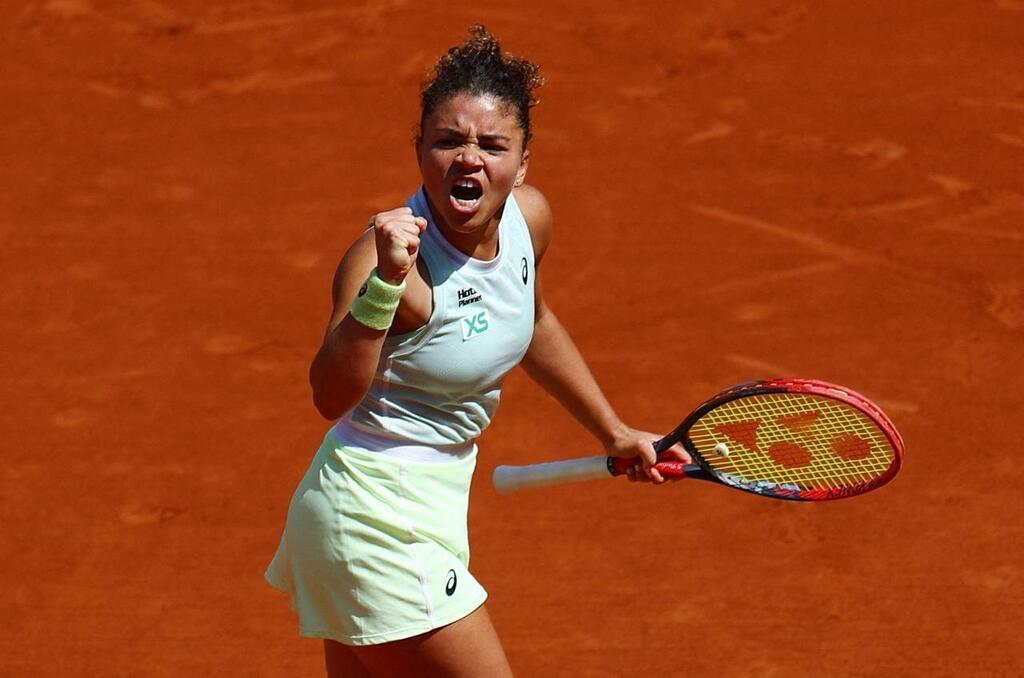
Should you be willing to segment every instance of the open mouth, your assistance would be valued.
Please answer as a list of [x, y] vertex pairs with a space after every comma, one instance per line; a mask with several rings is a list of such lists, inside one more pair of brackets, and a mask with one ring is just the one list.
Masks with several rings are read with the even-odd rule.
[[455, 182], [450, 191], [451, 198], [460, 206], [468, 208], [475, 207], [481, 198], [483, 194], [482, 188], [478, 182], [472, 179], [464, 178]]

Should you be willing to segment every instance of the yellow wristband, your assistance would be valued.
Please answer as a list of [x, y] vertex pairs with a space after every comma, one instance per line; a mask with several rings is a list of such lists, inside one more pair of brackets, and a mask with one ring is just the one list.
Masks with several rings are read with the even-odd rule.
[[405, 280], [397, 286], [381, 280], [375, 268], [370, 274], [366, 281], [359, 291], [349, 310], [349, 315], [358, 322], [372, 329], [385, 330], [390, 327], [398, 307], [400, 299], [406, 287]]

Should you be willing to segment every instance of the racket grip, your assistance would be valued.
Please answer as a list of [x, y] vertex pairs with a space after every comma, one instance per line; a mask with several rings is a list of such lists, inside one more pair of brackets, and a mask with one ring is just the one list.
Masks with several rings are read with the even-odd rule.
[[[529, 488], [586, 481], [621, 475], [640, 461], [639, 457], [629, 459], [615, 457], [594, 456], [522, 466], [501, 465], [495, 469], [492, 476], [493, 485], [499, 493], [505, 494]], [[698, 466], [676, 461], [658, 462], [655, 466], [664, 478], [675, 478], [698, 475], [703, 473]]]
[[[662, 462], [657, 462], [654, 466], [664, 478], [677, 478], [684, 477], [691, 474], [700, 468], [694, 465], [688, 465], [683, 462], [677, 461], [666, 461]], [[623, 475], [631, 468], [635, 467], [641, 461], [639, 457], [630, 458], [608, 457], [608, 463], [609, 471], [613, 476]]]

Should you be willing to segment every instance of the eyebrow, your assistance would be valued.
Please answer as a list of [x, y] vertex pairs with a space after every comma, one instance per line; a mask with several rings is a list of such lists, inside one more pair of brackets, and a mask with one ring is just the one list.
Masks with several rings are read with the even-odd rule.
[[[478, 140], [511, 142], [512, 138], [503, 134], [493, 133], [478, 134]], [[462, 131], [448, 127], [440, 127], [436, 129], [437, 132], [464, 138], [467, 136]]]

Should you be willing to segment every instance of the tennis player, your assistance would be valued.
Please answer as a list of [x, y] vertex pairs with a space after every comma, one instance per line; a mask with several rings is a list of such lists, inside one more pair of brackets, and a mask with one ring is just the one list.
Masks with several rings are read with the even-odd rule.
[[[379, 213], [342, 258], [333, 284], [334, 306], [325, 339], [309, 371], [315, 404], [322, 416], [335, 421], [292, 498], [280, 546], [265, 574], [270, 584], [290, 595], [304, 636], [324, 639], [328, 676], [511, 676], [509, 663], [484, 605], [487, 594], [468, 569], [467, 500], [477, 455], [476, 440], [492, 419], [505, 375], [518, 363], [600, 441], [610, 455], [643, 458], [631, 478], [661, 483], [651, 442], [660, 436], [627, 427], [615, 414], [563, 326], [544, 301], [539, 266], [552, 238], [552, 216], [543, 194], [524, 183], [529, 163], [530, 108], [541, 79], [537, 65], [508, 55], [483, 27], [476, 26], [467, 41], [443, 55], [422, 92], [421, 126], [415, 148], [423, 185], [404, 206]], [[688, 462], [686, 452], [676, 447], [671, 455]]]

